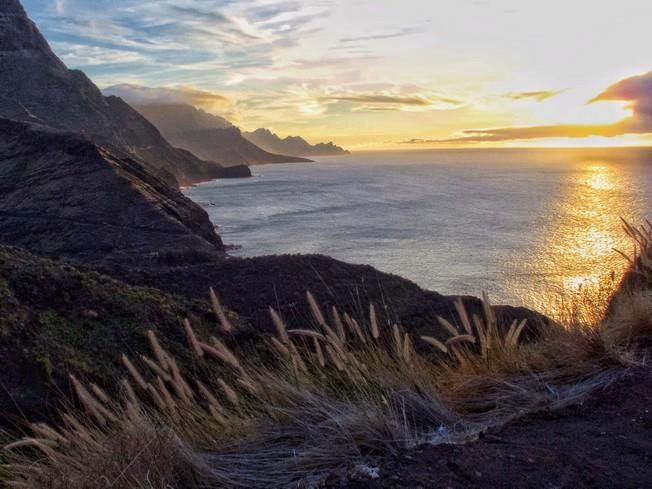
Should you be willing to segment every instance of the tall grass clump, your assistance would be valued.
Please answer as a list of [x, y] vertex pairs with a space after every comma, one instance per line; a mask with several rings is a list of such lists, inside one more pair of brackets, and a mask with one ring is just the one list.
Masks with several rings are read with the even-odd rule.
[[[70, 376], [78, 407], [66, 410], [58, 423], [30, 425], [25, 437], [8, 444], [2, 452], [11, 458], [4, 468], [9, 487], [47, 489], [102, 487], [170, 488], [235, 487], [247, 488], [314, 487], [332, 475], [346, 476], [353, 466], [421, 444], [469, 441], [487, 427], [499, 425], [523, 413], [556, 408], [583, 399], [596, 389], [612, 383], [634, 360], [638, 366], [645, 361], [651, 324], [652, 298], [646, 287], [613, 298], [606, 316], [588, 321], [575, 314], [571, 321], [540, 327], [522, 319], [504, 325], [498, 319], [486, 293], [482, 297], [482, 313], [473, 314], [460, 298], [454, 304], [455, 314], [449, 318], [440, 317], [438, 335], [415, 337], [402, 326], [385, 322], [372, 303], [365, 317], [356, 318], [334, 307], [325, 311], [309, 292], [305, 296], [311, 319], [303, 327], [289, 328], [280, 312], [269, 308], [275, 334], [262, 339], [254, 349], [241, 349], [215, 291], [208, 292], [217, 319], [214, 336], [201, 337], [187, 318], [179, 323], [193, 360], [192, 368], [184, 370], [150, 330], [148, 337], [152, 353], [134, 357], [122, 356], [125, 375], [113, 397], [97, 385]], [[632, 261], [632, 269], [647, 275], [650, 225], [630, 233], [641, 247]]]
[[652, 345], [652, 223], [647, 220], [643, 226], [635, 227], [623, 220], [625, 231], [634, 244], [634, 250], [632, 254], [620, 253], [629, 261], [629, 267], [619, 289], [611, 299], [605, 319], [600, 324], [598, 329], [605, 346], [613, 356], [626, 364], [634, 363], [646, 365]]

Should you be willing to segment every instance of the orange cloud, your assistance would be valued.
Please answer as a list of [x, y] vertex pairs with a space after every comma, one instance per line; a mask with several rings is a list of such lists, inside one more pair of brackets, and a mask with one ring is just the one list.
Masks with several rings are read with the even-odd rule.
[[463, 101], [451, 98], [433, 94], [425, 95], [418, 94], [412, 95], [401, 95], [377, 93], [365, 94], [367, 93], [357, 93], [353, 94], [342, 94], [320, 97], [320, 102], [341, 102], [355, 105], [354, 111], [386, 112], [406, 110], [448, 110], [460, 108], [464, 105]]
[[113, 85], [103, 90], [106, 95], [113, 95], [118, 96], [124, 99], [128, 102], [143, 104], [144, 103], [183, 103], [201, 106], [216, 104], [222, 104], [229, 103], [229, 99], [221, 95], [211, 91], [203, 90], [188, 86], [178, 86], [173, 88], [167, 87], [149, 87], [131, 84]]
[[539, 102], [542, 102], [557, 95], [561, 93], [561, 91], [527, 91], [525, 92], [512, 92], [505, 94], [506, 97], [515, 100], [533, 99]]
[[413, 139], [402, 144], [498, 142], [552, 138], [584, 138], [593, 136], [612, 137], [630, 134], [643, 134], [652, 133], [652, 71], [645, 74], [624, 79], [609, 87], [603, 92], [588, 102], [592, 103], [602, 101], [623, 101], [628, 103], [627, 107], [631, 112], [630, 116], [618, 122], [611, 124], [596, 124], [592, 125], [564, 124], [520, 127], [507, 127], [476, 129], [469, 129], [462, 131], [460, 136], [444, 139]]
[[103, 89], [104, 95], [111, 95], [123, 98], [127, 103], [134, 104], [158, 104], [175, 103], [191, 105], [214, 113], [218, 113], [230, 117], [235, 117], [232, 101], [227, 97], [211, 91], [198, 89], [190, 86], [178, 86], [173, 88], [167, 87], [149, 87], [131, 84], [120, 84]]

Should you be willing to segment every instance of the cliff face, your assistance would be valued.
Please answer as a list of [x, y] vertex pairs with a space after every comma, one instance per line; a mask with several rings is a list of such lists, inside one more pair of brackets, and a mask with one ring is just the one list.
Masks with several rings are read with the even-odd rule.
[[17, 0], [0, 0], [0, 109], [0, 117], [35, 123], [84, 134], [99, 144], [112, 146], [115, 153], [121, 153], [137, 159], [154, 173], [170, 183], [174, 183], [173, 176], [181, 185], [224, 176], [223, 168], [218, 164], [202, 161], [191, 154], [180, 152], [166, 141], [155, 127], [118, 97], [104, 97], [100, 91], [82, 72], [68, 69], [52, 51], [47, 42], [27, 15]]
[[239, 164], [253, 165], [275, 163], [307, 162], [311, 161], [304, 158], [271, 153], [262, 149], [244, 137], [239, 129], [224, 119], [197, 109], [193, 106], [182, 104], [145, 104], [134, 106], [137, 110], [160, 130], [164, 137], [174, 145], [188, 150], [200, 157], [209, 160], [215, 161], [228, 166]]
[[312, 145], [302, 138], [295, 136], [289, 136], [285, 138], [281, 138], [267, 129], [260, 128], [255, 131], [243, 133], [243, 136], [260, 147], [268, 151], [301, 156], [323, 156], [342, 155], [349, 154], [349, 152], [331, 142]]
[[0, 241], [50, 255], [63, 255], [91, 261], [104, 261], [170, 263], [213, 259], [223, 254], [223, 246], [205, 212], [179, 192], [151, 174], [132, 158], [114, 153], [110, 148], [99, 146], [81, 136], [30, 124], [0, 119]]

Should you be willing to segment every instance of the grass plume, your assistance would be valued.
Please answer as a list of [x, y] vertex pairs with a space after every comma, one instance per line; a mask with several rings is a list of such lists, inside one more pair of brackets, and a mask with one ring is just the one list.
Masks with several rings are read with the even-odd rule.
[[[383, 326], [373, 305], [369, 306], [369, 328], [362, 328], [355, 318], [332, 307], [328, 321], [311, 292], [306, 293], [306, 303], [315, 324], [289, 330], [278, 312], [270, 308], [270, 318], [276, 333], [258, 344], [255, 352], [242, 353], [228, 338], [199, 337], [187, 319], [179, 324], [197, 366], [185, 372], [163, 347], [153, 331], [147, 332], [153, 359], [143, 354], [137, 366], [125, 354], [121, 358], [130, 379], [121, 381], [121, 395], [115, 399], [94, 383], [87, 385], [73, 375], [70, 379], [81, 408], [66, 411], [57, 425], [32, 424], [24, 439], [12, 441], [3, 450], [11, 456], [5, 471], [9, 486], [39, 489], [83, 489], [99, 481], [108, 487], [123, 488], [288, 487], [316, 484], [332, 474], [345, 474], [354, 463], [421, 444], [468, 440], [482, 430], [538, 409], [552, 409], [577, 401], [618, 378], [629, 365], [645, 363], [652, 343], [652, 292], [644, 287], [614, 297], [609, 313], [585, 322], [578, 316], [536, 331], [523, 319], [501, 324], [487, 294], [483, 294], [481, 314], [473, 314], [460, 298], [454, 302], [455, 319], [440, 318], [438, 335], [416, 337], [399, 325]], [[640, 228], [625, 227], [638, 246], [630, 268], [652, 284], [651, 225]], [[208, 293], [222, 334], [232, 331], [225, 312], [212, 289]]]

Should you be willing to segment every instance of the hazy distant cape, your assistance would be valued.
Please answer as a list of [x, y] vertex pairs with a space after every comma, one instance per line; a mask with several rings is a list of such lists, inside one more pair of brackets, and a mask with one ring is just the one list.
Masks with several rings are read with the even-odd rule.
[[[139, 103], [135, 100], [126, 100], [142, 115], [152, 123], [171, 144], [189, 151], [204, 159], [215, 161], [227, 166], [244, 164], [251, 165], [279, 163], [311, 162], [304, 158], [272, 153], [260, 148], [255, 144], [244, 138], [240, 130], [225, 119], [198, 109], [190, 105], [178, 103]], [[119, 86], [106, 89], [104, 93], [121, 93]]]
[[[239, 132], [231, 122], [224, 118], [199, 109], [183, 98], [175, 89], [157, 88], [128, 84], [120, 84], [103, 89], [104, 95], [121, 97], [152, 122], [170, 142], [190, 150], [204, 158], [213, 159], [222, 163], [230, 163], [223, 157], [233, 157], [240, 151], [248, 164], [301, 161], [300, 157], [338, 155], [349, 154], [347, 151], [331, 142], [325, 143], [311, 144], [301, 137], [293, 136], [282, 138], [264, 127], [251, 132]], [[239, 140], [240, 136], [270, 155], [257, 154], [250, 148], [245, 151], [245, 145]], [[232, 151], [227, 148], [216, 149], [211, 147], [211, 136], [224, 145], [231, 145]], [[225, 136], [229, 131], [219, 134], [216, 129], [230, 129], [231, 139]], [[232, 148], [237, 144], [240, 149]], [[273, 156], [282, 155], [281, 159]], [[197, 131], [204, 131], [199, 135]]]
[[349, 154], [349, 152], [331, 142], [312, 145], [303, 138], [295, 136], [289, 136], [285, 138], [281, 138], [267, 129], [262, 128], [252, 132], [244, 132], [243, 136], [260, 147], [268, 151], [301, 156], [324, 156]]

